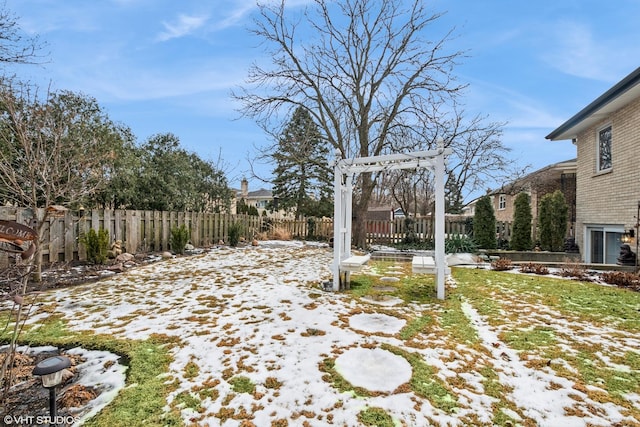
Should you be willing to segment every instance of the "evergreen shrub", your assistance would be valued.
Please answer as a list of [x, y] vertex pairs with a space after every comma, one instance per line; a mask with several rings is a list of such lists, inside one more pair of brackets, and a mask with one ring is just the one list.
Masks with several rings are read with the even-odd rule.
[[91, 229], [80, 235], [79, 242], [84, 245], [87, 255], [87, 260], [95, 264], [104, 264], [107, 258], [107, 253], [109, 249], [109, 231], [101, 228], [98, 231]]
[[496, 220], [490, 197], [487, 195], [478, 199], [475, 208], [475, 214], [473, 220], [473, 239], [478, 247], [484, 249], [495, 249], [497, 245], [496, 234]]
[[230, 224], [228, 229], [228, 233], [229, 237], [228, 242], [230, 246], [235, 247], [237, 246], [239, 242], [240, 236], [243, 230], [243, 226], [242, 223], [238, 222], [233, 222], [235, 223]]
[[526, 193], [522, 192], [516, 196], [514, 204], [514, 213], [512, 235], [510, 243], [510, 249], [518, 251], [532, 250], [532, 239], [531, 235], [532, 219], [530, 200], [530, 196]]
[[179, 227], [175, 227], [171, 229], [170, 246], [173, 251], [178, 254], [183, 254], [185, 247], [189, 240], [190, 232], [186, 225], [183, 224]]

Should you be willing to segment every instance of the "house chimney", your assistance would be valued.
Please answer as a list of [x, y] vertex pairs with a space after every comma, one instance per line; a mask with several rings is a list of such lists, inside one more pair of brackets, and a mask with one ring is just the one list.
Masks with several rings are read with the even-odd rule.
[[241, 182], [241, 197], [246, 198], [248, 195], [248, 181], [245, 179], [247, 178], [243, 178]]

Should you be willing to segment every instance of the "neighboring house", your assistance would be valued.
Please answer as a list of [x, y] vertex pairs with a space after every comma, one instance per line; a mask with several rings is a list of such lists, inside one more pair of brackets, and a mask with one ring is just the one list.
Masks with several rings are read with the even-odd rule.
[[[532, 220], [533, 240], [537, 240], [535, 232], [537, 228], [538, 206], [542, 197], [557, 190], [562, 191], [569, 209], [568, 216], [568, 234], [572, 237], [576, 216], [576, 158], [546, 166], [498, 189], [487, 192], [491, 198], [495, 216], [497, 222], [513, 222], [515, 208], [514, 204], [516, 196], [522, 192], [528, 193], [530, 197]], [[476, 199], [463, 208], [463, 213], [470, 216], [474, 216]]]
[[[515, 209], [514, 205], [515, 199], [520, 192], [529, 193], [532, 218], [532, 229], [537, 231], [538, 209], [540, 200], [546, 195], [559, 190], [563, 193], [569, 209], [568, 214], [568, 235], [573, 237], [573, 230], [575, 225], [576, 211], [576, 158], [547, 166], [529, 174], [491, 193], [496, 220], [506, 222], [513, 221]], [[538, 239], [534, 233], [533, 237], [534, 241]]]
[[[244, 178], [241, 182], [241, 188], [238, 192], [236, 189], [236, 201], [233, 206], [236, 207], [238, 200], [243, 200], [246, 205], [256, 207], [261, 216], [274, 199], [272, 191], [264, 189], [260, 189], [255, 191], [248, 191], [248, 181]], [[268, 210], [266, 214], [270, 214]], [[236, 209], [233, 210], [235, 213]]]
[[390, 221], [393, 220], [393, 208], [389, 206], [378, 206], [376, 207], [369, 207], [366, 214], [367, 224], [367, 233], [383, 233], [387, 234], [391, 232], [391, 225]]
[[[629, 237], [632, 229], [637, 238], [638, 216], [640, 209], [640, 68], [638, 68], [545, 137], [551, 141], [570, 140], [577, 146], [576, 239], [584, 262], [615, 264], [623, 238]], [[633, 250], [637, 252], [637, 243], [634, 239], [630, 244]]]
[[403, 210], [400, 207], [393, 210], [393, 218], [404, 218], [405, 216], [405, 214]]
[[373, 220], [384, 221], [393, 220], [395, 215], [394, 214], [395, 212], [393, 208], [389, 206], [370, 206], [367, 211], [366, 218], [368, 220]]

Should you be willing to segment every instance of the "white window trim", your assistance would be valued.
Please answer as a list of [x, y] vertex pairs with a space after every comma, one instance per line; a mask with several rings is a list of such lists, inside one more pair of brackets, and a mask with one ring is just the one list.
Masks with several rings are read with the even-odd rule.
[[605, 169], [601, 169], [600, 164], [600, 132], [607, 128], [611, 128], [611, 138], [610, 145], [609, 149], [612, 150], [613, 136], [613, 128], [612, 123], [608, 123], [604, 125], [597, 128], [595, 138], [596, 142], [595, 146], [596, 154], [596, 174], [606, 173], [612, 170], [613, 166], [613, 160], [612, 158], [610, 167]]
[[507, 200], [506, 195], [502, 194], [500, 194], [498, 198], [498, 210], [505, 210], [506, 208]]

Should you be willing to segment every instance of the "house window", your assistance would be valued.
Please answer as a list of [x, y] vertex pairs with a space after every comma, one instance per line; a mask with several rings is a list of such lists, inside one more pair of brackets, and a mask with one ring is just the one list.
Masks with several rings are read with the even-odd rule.
[[500, 194], [502, 195], [499, 195], [498, 205], [498, 209], [501, 210], [507, 209], [506, 208], [506, 195]]
[[598, 172], [607, 170], [612, 168], [611, 146], [612, 138], [612, 129], [611, 125], [608, 126], [598, 131], [598, 161], [597, 168]]

